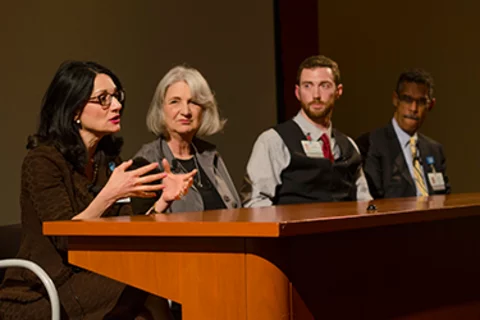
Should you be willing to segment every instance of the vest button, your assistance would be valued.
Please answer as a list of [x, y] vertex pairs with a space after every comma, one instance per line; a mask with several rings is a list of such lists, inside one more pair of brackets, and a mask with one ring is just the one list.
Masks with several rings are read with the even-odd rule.
[[235, 202], [232, 204], [233, 208], [237, 208], [238, 206], [239, 205]]
[[229, 202], [231, 200], [230, 197], [229, 198], [226, 194], [223, 198], [225, 202]]

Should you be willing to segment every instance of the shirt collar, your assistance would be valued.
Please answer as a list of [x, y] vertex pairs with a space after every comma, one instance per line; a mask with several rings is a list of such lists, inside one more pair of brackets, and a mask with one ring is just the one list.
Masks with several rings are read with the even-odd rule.
[[319, 128], [313, 124], [307, 119], [305, 117], [300, 110], [295, 117], [293, 119], [299, 126], [305, 135], [310, 134], [311, 140], [315, 141], [319, 140], [321, 136], [322, 136], [325, 132], [330, 139], [332, 135], [332, 122], [330, 122], [330, 124], [326, 131]]
[[[411, 136], [403, 130], [402, 130], [398, 124], [398, 123], [395, 118], [392, 118], [392, 124], [395, 132], [400, 143], [402, 147], [403, 148], [409, 145], [410, 140]], [[415, 133], [412, 137], [416, 140], [414, 141], [418, 141], [418, 136], [416, 132]]]

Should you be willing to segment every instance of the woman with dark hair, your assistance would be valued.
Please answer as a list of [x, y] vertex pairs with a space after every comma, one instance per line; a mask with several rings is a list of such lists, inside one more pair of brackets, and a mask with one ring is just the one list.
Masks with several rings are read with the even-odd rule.
[[[132, 319], [141, 313], [146, 294], [112, 280], [68, 264], [65, 239], [61, 237], [47, 237], [42, 234], [43, 221], [78, 219], [84, 219], [131, 214], [130, 197], [150, 198], [156, 196], [161, 189], [162, 194], [156, 205], [163, 208], [182, 196], [192, 184], [195, 171], [184, 174], [172, 174], [168, 162], [161, 162], [165, 172], [158, 172], [158, 163], [154, 163], [131, 170], [132, 160], [121, 163], [119, 156], [122, 140], [114, 136], [120, 129], [121, 116], [125, 105], [125, 94], [118, 78], [108, 69], [94, 62], [70, 61], [60, 66], [43, 99], [38, 132], [29, 138], [27, 154], [22, 165], [21, 198], [21, 208], [23, 235], [17, 258], [27, 259], [40, 265], [51, 277], [58, 291], [62, 309], [62, 319], [102, 319], [110, 312], [111, 319]], [[50, 306], [45, 289], [35, 275], [26, 270], [11, 268], [6, 271], [5, 279], [0, 287], [0, 319], [48, 319], [50, 312]]]

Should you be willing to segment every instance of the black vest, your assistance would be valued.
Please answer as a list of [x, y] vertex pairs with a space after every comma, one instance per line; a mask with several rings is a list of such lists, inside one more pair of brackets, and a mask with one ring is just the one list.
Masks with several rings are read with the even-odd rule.
[[307, 157], [302, 147], [301, 140], [306, 140], [306, 137], [298, 125], [293, 120], [289, 120], [274, 127], [283, 140], [290, 153], [291, 159], [288, 167], [283, 170], [281, 174], [282, 183], [277, 188], [274, 204], [287, 204], [336, 201], [349, 201], [356, 200], [356, 174], [361, 165], [361, 157], [355, 148], [349, 140], [347, 136], [334, 129], [332, 133], [340, 149], [341, 155], [333, 164], [328, 159], [322, 158], [313, 158]]

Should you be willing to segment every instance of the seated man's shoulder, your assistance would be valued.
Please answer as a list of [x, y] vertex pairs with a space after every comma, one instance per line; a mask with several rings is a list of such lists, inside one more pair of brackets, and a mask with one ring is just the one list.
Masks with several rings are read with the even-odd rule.
[[270, 128], [264, 131], [258, 136], [257, 141], [262, 141], [266, 142], [277, 141], [280, 137], [278, 133], [275, 129], [276, 128]]
[[357, 145], [354, 139], [346, 134], [335, 128], [334, 128], [332, 132], [332, 133], [336, 140], [337, 139], [340, 137], [341, 137], [348, 140], [350, 143], [356, 147]]
[[367, 154], [370, 146], [370, 136], [371, 132], [367, 132], [362, 134], [355, 139], [355, 143], [356, 143], [359, 149], [362, 156], [362, 157], [366, 157]]
[[423, 134], [419, 133], [419, 138], [423, 139], [427, 144], [435, 148], [443, 148], [442, 144], [439, 142]]
[[262, 148], [266, 151], [270, 151], [274, 152], [278, 151], [279, 147], [281, 149], [284, 144], [283, 140], [279, 134], [273, 127], [262, 132], [257, 138], [254, 144], [254, 149]]
[[368, 133], [369, 140], [372, 142], [378, 141], [386, 139], [387, 133], [387, 127], [381, 127], [373, 130]]
[[357, 137], [355, 141], [363, 157], [365, 158], [371, 149], [374, 150], [382, 150], [384, 145], [388, 142], [388, 131], [387, 127], [380, 127], [364, 133]]
[[[339, 137], [343, 137], [343, 139], [346, 139], [357, 152], [359, 152], [362, 157], [364, 156], [364, 149], [366, 146], [362, 144], [363, 145], [359, 145], [358, 142], [359, 141], [356, 141], [351, 137], [340, 131], [336, 129], [335, 129], [334, 133], [337, 140]], [[367, 144], [367, 148], [368, 150], [368, 146]]]

